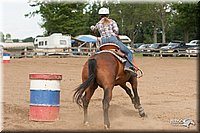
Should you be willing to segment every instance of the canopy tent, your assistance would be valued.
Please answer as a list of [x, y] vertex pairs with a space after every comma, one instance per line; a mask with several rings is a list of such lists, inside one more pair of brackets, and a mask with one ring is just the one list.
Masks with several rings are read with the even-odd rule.
[[86, 36], [82, 36], [78, 38], [80, 40], [86, 42], [97, 42], [97, 40], [90, 38]]
[[74, 38], [83, 42], [90, 42], [88, 43], [92, 42], [90, 43], [96, 43], [97, 41], [97, 37], [90, 35], [80, 35]]

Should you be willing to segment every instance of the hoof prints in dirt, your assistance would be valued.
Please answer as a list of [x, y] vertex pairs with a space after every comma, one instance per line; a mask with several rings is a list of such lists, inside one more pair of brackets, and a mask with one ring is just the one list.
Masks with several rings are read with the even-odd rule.
[[[17, 104], [5, 104], [4, 102], [3, 107], [4, 114], [3, 121], [4, 119], [3, 127], [8, 127], [20, 129], [24, 127], [20, 125], [22, 124], [20, 123], [27, 123], [28, 121], [28, 110], [29, 112], [28, 108], [16, 105]], [[9, 123], [17, 123], [14, 125]], [[14, 117], [15, 119], [12, 118]]]

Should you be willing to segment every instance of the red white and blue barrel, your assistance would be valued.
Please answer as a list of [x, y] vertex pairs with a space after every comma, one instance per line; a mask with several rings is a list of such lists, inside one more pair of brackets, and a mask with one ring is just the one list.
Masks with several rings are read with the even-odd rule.
[[3, 63], [10, 63], [10, 53], [4, 52], [3, 55]]
[[30, 84], [30, 105], [29, 116], [29, 120], [38, 121], [54, 121], [59, 119], [59, 115], [60, 99], [60, 82], [62, 79], [62, 75], [58, 74], [43, 74], [31, 73], [33, 74], [29, 74]]

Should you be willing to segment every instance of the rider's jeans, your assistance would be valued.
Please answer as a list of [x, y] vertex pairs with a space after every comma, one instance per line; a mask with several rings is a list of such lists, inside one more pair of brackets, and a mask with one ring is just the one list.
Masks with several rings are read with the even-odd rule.
[[[101, 38], [101, 42], [102, 40], [101, 44], [109, 43], [113, 43], [117, 44], [120, 48], [121, 51], [125, 53], [128, 57], [128, 59], [131, 63], [133, 58], [133, 53], [128, 49], [126, 45], [125, 45], [120, 41], [118, 40], [116, 36], [113, 36], [109, 37]], [[127, 67], [134, 67], [127, 61], [125, 65]]]

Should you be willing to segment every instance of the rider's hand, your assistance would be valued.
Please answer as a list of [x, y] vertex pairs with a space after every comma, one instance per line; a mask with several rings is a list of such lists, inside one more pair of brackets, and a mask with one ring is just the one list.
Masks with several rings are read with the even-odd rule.
[[90, 28], [93, 32], [95, 30], [95, 26], [92, 25]]

